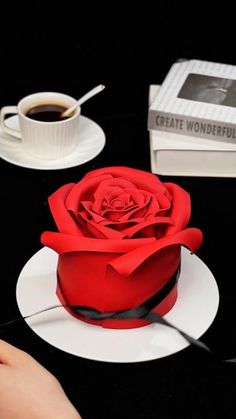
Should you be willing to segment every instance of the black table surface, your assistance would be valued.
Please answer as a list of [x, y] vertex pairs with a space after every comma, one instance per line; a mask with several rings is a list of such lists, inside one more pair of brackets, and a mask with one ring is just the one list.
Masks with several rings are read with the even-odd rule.
[[[32, 22], [17, 33], [18, 42], [14, 42], [16, 33], [3, 46], [3, 64], [0, 70], [1, 83], [0, 106], [16, 104], [19, 99], [28, 93], [46, 90], [63, 91], [77, 98], [98, 83], [106, 83], [106, 90], [94, 99], [83, 106], [83, 114], [97, 122], [103, 129], [106, 135], [106, 145], [102, 152], [89, 162], [72, 168], [52, 171], [27, 169], [0, 160], [1, 199], [1, 291], [0, 317], [1, 323], [19, 315], [15, 294], [16, 284], [20, 271], [31, 256], [41, 248], [40, 235], [45, 230], [55, 229], [47, 203], [48, 196], [64, 183], [79, 181], [89, 170], [106, 166], [121, 165], [150, 171], [149, 137], [147, 127], [148, 91], [150, 83], [160, 84], [171, 64], [179, 57], [197, 58], [220, 62], [236, 63], [236, 56], [230, 47], [226, 48], [219, 35], [207, 31], [207, 22], [200, 40], [196, 35], [196, 24], [190, 37], [186, 35], [186, 30], [191, 31], [191, 21], [186, 22], [187, 27], [175, 25], [177, 39], [172, 39], [172, 44], [162, 40], [162, 45], [156, 43], [154, 36], [162, 36], [168, 18], [175, 23], [175, 7], [169, 11], [165, 10], [165, 18], [159, 20], [161, 26], [145, 32], [145, 38], [137, 23], [131, 32], [124, 17], [124, 26], [112, 28], [111, 22], [107, 31], [92, 37], [88, 31], [84, 34], [71, 25], [74, 40], [68, 45], [55, 43], [50, 31], [49, 18], [44, 21], [44, 31], [39, 31], [40, 25], [35, 28]], [[37, 336], [23, 321], [1, 332], [2, 338], [31, 354], [60, 380], [67, 394], [84, 419], [134, 418], [139, 419], [169, 419], [178, 417], [195, 418], [214, 418], [217, 413], [225, 418], [231, 417], [235, 401], [236, 367], [217, 361], [194, 347], [189, 347], [168, 357], [152, 361], [136, 363], [110, 363], [93, 361], [68, 354], [50, 345]], [[191, 225], [198, 227], [203, 231], [204, 241], [197, 254], [208, 266], [216, 279], [220, 295], [220, 304], [215, 320], [201, 339], [224, 358], [236, 356], [236, 331], [235, 326], [236, 310], [235, 251], [236, 223], [235, 200], [236, 179], [221, 178], [160, 176], [161, 180], [176, 182], [190, 193], [192, 201]], [[27, 42], [30, 29], [34, 47]], [[24, 42], [24, 50], [17, 47]], [[153, 60], [154, 51], [158, 58]], [[70, 75], [76, 68], [77, 74]], [[58, 20], [58, 28], [62, 21]]]

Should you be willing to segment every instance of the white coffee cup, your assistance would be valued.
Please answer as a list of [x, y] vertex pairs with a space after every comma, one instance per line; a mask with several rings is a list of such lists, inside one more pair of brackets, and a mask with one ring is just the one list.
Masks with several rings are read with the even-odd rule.
[[[50, 92], [43, 92], [29, 95], [20, 100], [17, 106], [5, 106], [1, 109], [0, 118], [1, 129], [6, 133], [17, 138], [22, 142], [22, 146], [26, 152], [39, 159], [56, 159], [65, 157], [73, 151], [78, 144], [79, 138], [78, 134], [80, 117], [80, 108], [77, 108], [71, 117], [57, 121], [50, 122], [40, 121], [32, 119], [26, 115], [29, 110], [37, 106], [58, 105], [67, 109], [76, 103], [76, 99], [62, 93]], [[5, 117], [10, 114], [18, 114], [20, 130], [11, 128], [6, 125]]]

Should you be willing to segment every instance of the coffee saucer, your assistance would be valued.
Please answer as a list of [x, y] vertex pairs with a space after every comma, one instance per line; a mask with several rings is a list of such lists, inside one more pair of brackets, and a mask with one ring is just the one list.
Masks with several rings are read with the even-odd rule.
[[[80, 165], [91, 160], [101, 152], [105, 145], [105, 134], [101, 127], [91, 119], [81, 115], [80, 126], [78, 134], [78, 145], [72, 153], [66, 157], [54, 160], [48, 160], [38, 159], [30, 155], [23, 149], [21, 141], [4, 133], [0, 127], [0, 157], [9, 162], [16, 165], [27, 168], [45, 170], [55, 170], [68, 168]], [[18, 116], [14, 116], [6, 119], [6, 125], [15, 129], [19, 129], [19, 125]]]

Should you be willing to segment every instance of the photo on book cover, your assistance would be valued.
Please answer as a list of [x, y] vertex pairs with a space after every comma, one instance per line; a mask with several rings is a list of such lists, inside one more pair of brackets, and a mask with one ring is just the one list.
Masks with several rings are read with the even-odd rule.
[[187, 77], [177, 96], [178, 98], [201, 102], [233, 107], [236, 107], [236, 80], [225, 78], [211, 76], [200, 74], [190, 73]]

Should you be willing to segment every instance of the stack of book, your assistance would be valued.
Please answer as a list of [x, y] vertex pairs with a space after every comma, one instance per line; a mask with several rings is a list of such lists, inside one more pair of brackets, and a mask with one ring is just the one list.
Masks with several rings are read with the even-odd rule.
[[197, 60], [181, 60], [173, 65], [161, 86], [150, 85], [149, 100], [148, 127], [150, 134], [150, 147], [152, 172], [163, 175], [201, 176], [236, 177], [236, 66], [215, 63]]

